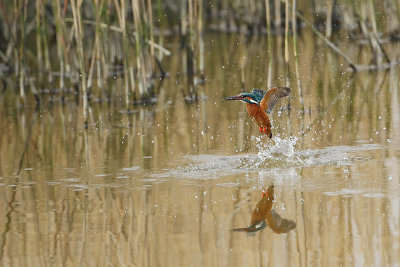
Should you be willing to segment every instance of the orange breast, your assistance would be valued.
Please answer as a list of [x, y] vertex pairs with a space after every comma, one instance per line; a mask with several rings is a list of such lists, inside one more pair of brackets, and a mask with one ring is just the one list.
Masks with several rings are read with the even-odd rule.
[[248, 104], [247, 102], [247, 111], [249, 115], [258, 125], [262, 127], [266, 127], [270, 128], [271, 126], [270, 120], [269, 119], [266, 113], [263, 109], [263, 108], [257, 105], [253, 104]]

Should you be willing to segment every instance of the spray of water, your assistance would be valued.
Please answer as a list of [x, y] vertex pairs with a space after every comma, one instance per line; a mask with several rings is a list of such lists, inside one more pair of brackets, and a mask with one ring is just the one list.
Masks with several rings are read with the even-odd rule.
[[270, 142], [266, 143], [265, 140], [260, 137], [252, 137], [256, 142], [258, 150], [258, 154], [259, 159], [263, 161], [269, 159], [285, 156], [283, 157], [293, 157], [295, 153], [295, 149], [294, 148], [297, 142], [298, 138], [293, 136], [286, 139], [282, 139], [278, 137], [275, 137], [272, 139], [274, 143], [272, 146]]

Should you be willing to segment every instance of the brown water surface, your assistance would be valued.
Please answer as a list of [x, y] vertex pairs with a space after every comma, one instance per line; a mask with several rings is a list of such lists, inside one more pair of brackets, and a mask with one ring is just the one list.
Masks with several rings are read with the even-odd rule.
[[[43, 103], [36, 111], [34, 107], [16, 108], [16, 97], [8, 91], [1, 95], [0, 119], [0, 264], [4, 266], [125, 266], [398, 266], [400, 262], [400, 162], [400, 107], [398, 69], [381, 72], [367, 72], [353, 75], [344, 71], [346, 66], [306, 30], [300, 37], [300, 73], [303, 90], [305, 112], [302, 111], [293, 66], [289, 71], [292, 94], [278, 103], [272, 115], [273, 139], [269, 140], [247, 116], [244, 104], [221, 99], [241, 92], [239, 63], [244, 60], [245, 85], [249, 88], [266, 88], [267, 75], [266, 36], [255, 37], [247, 42], [244, 37], [208, 35], [206, 41], [206, 83], [199, 86], [200, 102], [185, 102], [182, 92], [186, 85], [180, 68], [182, 64], [178, 40], [169, 47], [174, 53], [166, 62], [170, 75], [159, 90], [158, 103], [135, 107], [131, 114], [126, 113], [121, 102], [92, 103], [89, 130], [84, 131], [80, 105], [71, 101], [63, 105], [56, 100]], [[277, 234], [267, 227], [250, 235], [230, 229], [248, 226], [253, 209], [271, 183], [276, 187], [273, 208], [281, 217], [295, 222], [296, 227], [287, 233]], [[282, 57], [276, 56], [273, 61], [272, 84], [278, 86], [285, 85], [286, 74]], [[342, 47], [349, 53], [358, 53], [368, 61], [368, 51], [344, 41]], [[274, 56], [282, 53], [283, 41], [281, 37], [275, 37]]]

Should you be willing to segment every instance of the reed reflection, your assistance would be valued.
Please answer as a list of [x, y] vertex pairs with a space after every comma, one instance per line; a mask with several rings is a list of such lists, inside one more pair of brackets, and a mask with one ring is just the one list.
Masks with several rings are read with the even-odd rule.
[[274, 198], [274, 185], [270, 185], [267, 191], [262, 191], [262, 198], [257, 204], [255, 208], [252, 213], [250, 224], [248, 227], [240, 228], [233, 229], [232, 231], [253, 233], [260, 231], [266, 228], [266, 226], [269, 226], [273, 232], [278, 233], [276, 234], [286, 233], [292, 230], [296, 227], [296, 223], [292, 220], [285, 219], [280, 216], [276, 211], [272, 209]]

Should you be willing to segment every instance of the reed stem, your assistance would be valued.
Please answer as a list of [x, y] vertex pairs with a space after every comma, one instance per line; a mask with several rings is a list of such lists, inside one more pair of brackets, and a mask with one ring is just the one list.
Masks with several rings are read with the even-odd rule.
[[292, 8], [293, 38], [293, 48], [295, 64], [295, 69], [297, 84], [299, 97], [299, 101], [301, 106], [302, 111], [304, 112], [304, 104], [303, 95], [299, 71], [298, 56], [297, 36], [297, 30], [296, 5], [296, 0], [293, 0]]
[[285, 46], [284, 51], [284, 55], [285, 63], [288, 64], [289, 62], [289, 47], [288, 43], [289, 31], [289, 0], [285, 0], [285, 35], [284, 44]]
[[204, 48], [204, 17], [203, 4], [203, 0], [198, 0], [197, 6], [198, 8], [197, 24], [198, 48], [199, 73], [201, 78], [203, 79], [204, 77]]
[[43, 58], [42, 54], [42, 50], [41, 39], [42, 39], [41, 34], [41, 27], [42, 27], [40, 11], [41, 9], [41, 0], [36, 0], [35, 21], [36, 19], [36, 43], [37, 59], [38, 73], [40, 78], [42, 75], [42, 68], [43, 64], [42, 59]]
[[329, 39], [331, 37], [332, 31], [332, 22], [333, 4], [333, 0], [328, 0], [327, 6], [326, 19], [326, 37]]
[[60, 2], [57, 0], [52, 0], [53, 7], [56, 9], [55, 15], [56, 37], [57, 49], [57, 53], [59, 61], [60, 71], [60, 85], [61, 97], [63, 103], [64, 101], [64, 84], [65, 68], [64, 55], [65, 51], [62, 50], [64, 50], [63, 41], [64, 28], [63, 23], [61, 16], [61, 9]]
[[271, 26], [271, 15], [269, 0], [265, 0], [266, 10], [266, 17], [267, 37], [267, 42], [268, 66], [267, 82], [267, 86], [269, 89], [272, 85], [272, 45]]
[[20, 16], [20, 25], [22, 28], [20, 32], [21, 36], [20, 35], [19, 52], [19, 81], [20, 101], [20, 105], [24, 105], [26, 101], [25, 91], [24, 91], [25, 69], [25, 51], [24, 47], [25, 41], [25, 27], [27, 15], [27, 0], [22, 0], [21, 3], [22, 12], [22, 16]]
[[281, 20], [281, 3], [280, 1], [282, 0], [275, 0], [274, 6], [275, 8], [275, 18], [274, 25], [275, 23], [275, 28], [281, 28], [282, 21]]
[[83, 101], [83, 114], [84, 128], [87, 129], [88, 127], [88, 101], [87, 88], [86, 79], [85, 60], [83, 50], [83, 44], [82, 42], [84, 34], [82, 26], [81, 11], [82, 0], [70, 0], [71, 4], [74, 21], [74, 26], [75, 38], [77, 43], [79, 63], [80, 68], [81, 82], [81, 86]]

